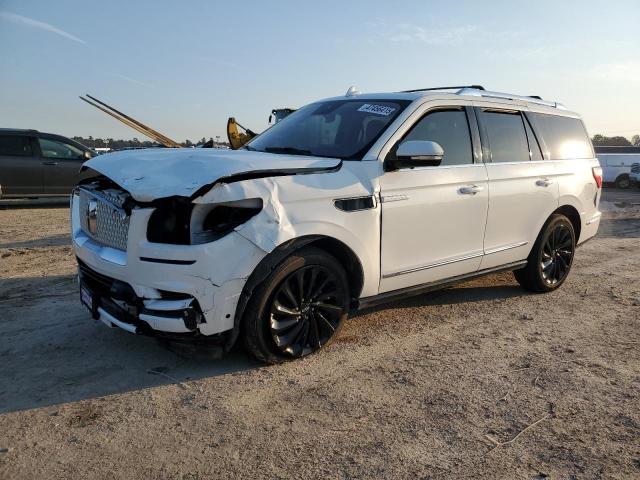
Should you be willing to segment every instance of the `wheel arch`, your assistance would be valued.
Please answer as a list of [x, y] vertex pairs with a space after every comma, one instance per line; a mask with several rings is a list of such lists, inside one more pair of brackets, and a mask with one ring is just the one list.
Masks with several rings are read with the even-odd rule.
[[576, 245], [579, 241], [582, 226], [581, 221], [581, 217], [578, 211], [574, 206], [567, 204], [561, 206], [552, 213], [555, 214], [561, 214], [567, 217], [571, 222], [574, 229], [576, 240]]
[[304, 247], [311, 246], [322, 250], [335, 257], [345, 268], [349, 282], [352, 300], [359, 298], [364, 284], [364, 270], [361, 260], [351, 248], [339, 239], [325, 235], [305, 235], [287, 241], [279, 245], [260, 261], [248, 278], [241, 293], [236, 307], [233, 332], [227, 340], [225, 348], [228, 352], [239, 336], [242, 322], [246, 307], [253, 292], [269, 275], [279, 264], [296, 251]]

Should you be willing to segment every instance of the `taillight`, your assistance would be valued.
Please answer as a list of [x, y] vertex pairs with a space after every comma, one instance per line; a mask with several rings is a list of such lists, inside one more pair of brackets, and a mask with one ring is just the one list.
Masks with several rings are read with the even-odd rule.
[[593, 177], [596, 183], [598, 189], [602, 189], [602, 168], [598, 166], [599, 167], [593, 167], [592, 170]]

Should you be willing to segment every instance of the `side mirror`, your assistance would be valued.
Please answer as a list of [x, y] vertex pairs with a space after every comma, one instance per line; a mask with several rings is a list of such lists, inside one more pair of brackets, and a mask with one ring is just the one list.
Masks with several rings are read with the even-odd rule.
[[83, 153], [82, 158], [86, 160], [93, 158], [93, 156], [91, 152], [87, 150], [86, 149]]
[[444, 155], [444, 150], [438, 143], [430, 141], [405, 141], [397, 148], [396, 157], [391, 163], [390, 167], [394, 169], [410, 167], [429, 166], [439, 166]]

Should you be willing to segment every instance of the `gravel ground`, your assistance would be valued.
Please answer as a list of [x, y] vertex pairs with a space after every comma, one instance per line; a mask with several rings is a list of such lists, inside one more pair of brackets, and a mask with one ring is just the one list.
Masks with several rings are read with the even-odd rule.
[[321, 353], [286, 365], [263, 367], [238, 350], [219, 361], [203, 352], [185, 359], [164, 349], [151, 339], [138, 337], [93, 322], [79, 304], [68, 232], [68, 213], [63, 204], [0, 204], [0, 479], [85, 478], [499, 478], [640, 478], [640, 281], [640, 192], [605, 192], [604, 217], [599, 236], [578, 250], [571, 277], [559, 291], [546, 295], [530, 295], [519, 288], [510, 273], [494, 275], [439, 292], [357, 314], [349, 320], [336, 342]]

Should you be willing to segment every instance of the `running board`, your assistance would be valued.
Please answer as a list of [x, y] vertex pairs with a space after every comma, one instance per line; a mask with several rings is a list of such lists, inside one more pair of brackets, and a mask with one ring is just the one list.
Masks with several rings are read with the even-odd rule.
[[386, 303], [444, 288], [478, 277], [493, 273], [517, 270], [526, 266], [528, 261], [524, 260], [486, 269], [441, 280], [391, 291], [368, 297], [361, 298], [354, 301], [352, 310], [360, 310], [380, 305]]

